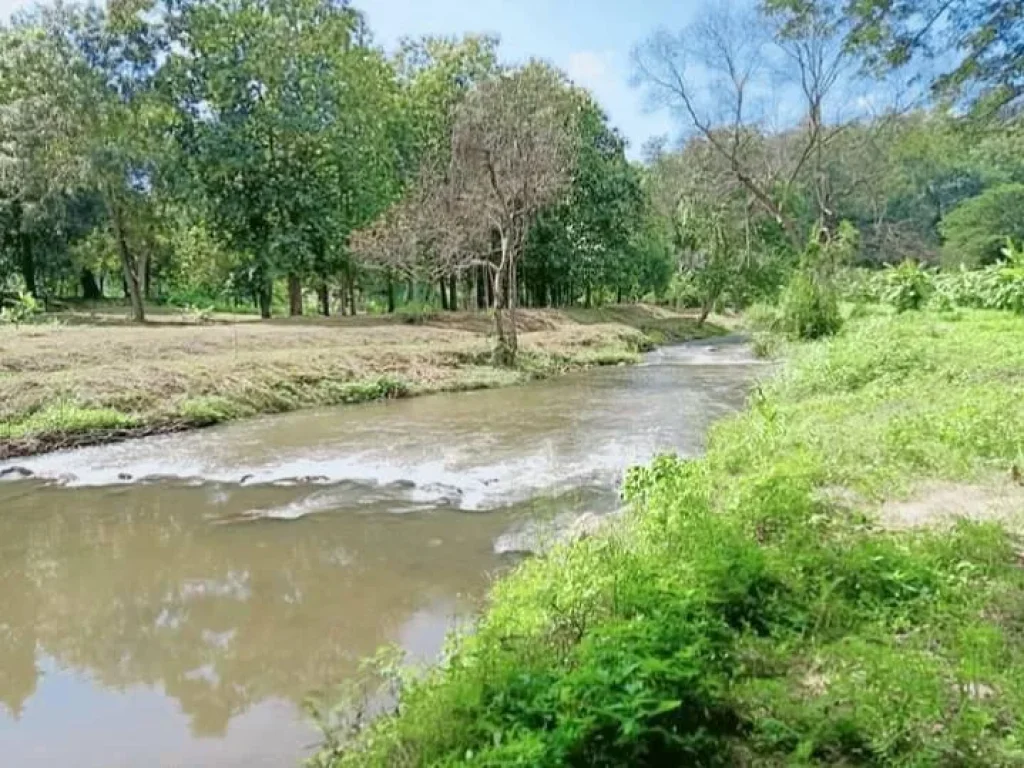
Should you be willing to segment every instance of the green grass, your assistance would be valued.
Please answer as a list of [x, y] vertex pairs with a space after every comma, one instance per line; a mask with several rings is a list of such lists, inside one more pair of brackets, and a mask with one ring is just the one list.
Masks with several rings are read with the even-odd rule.
[[87, 407], [68, 402], [58, 402], [15, 422], [0, 423], [0, 439], [21, 439], [49, 433], [70, 433], [88, 431], [103, 431], [132, 428], [138, 422], [131, 416], [112, 409]]
[[[889, 532], [874, 522], [875, 503], [933, 480], [985, 482], [1008, 475], [1024, 454], [1024, 320], [1005, 314], [967, 312], [955, 318], [914, 312], [854, 319], [834, 340], [791, 346], [783, 372], [754, 397], [747, 411], [713, 429], [706, 457], [694, 461], [665, 457], [630, 474], [625, 488], [632, 510], [617, 528], [526, 563], [497, 585], [474, 633], [453, 639], [443, 666], [388, 676], [400, 690], [398, 710], [354, 734], [333, 732], [315, 763], [334, 766], [586, 766], [739, 765], [1024, 766], [1024, 575], [1020, 541], [994, 523], [960, 523], [953, 528]], [[855, 503], [830, 502], [836, 488], [854, 491]]]

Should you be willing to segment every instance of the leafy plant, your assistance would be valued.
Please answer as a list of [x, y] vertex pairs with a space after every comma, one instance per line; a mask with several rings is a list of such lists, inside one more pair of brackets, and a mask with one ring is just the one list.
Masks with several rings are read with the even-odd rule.
[[9, 300], [7, 304], [0, 309], [0, 324], [20, 325], [30, 322], [44, 311], [40, 302], [28, 292], [21, 292], [15, 299]]
[[918, 310], [924, 306], [931, 292], [931, 283], [929, 273], [916, 262], [911, 260], [906, 260], [896, 268], [888, 267], [884, 273], [884, 285], [883, 298], [899, 312]]
[[436, 318], [438, 314], [438, 309], [430, 303], [421, 301], [411, 301], [400, 307], [395, 313], [404, 323], [415, 325], [421, 325]]
[[778, 323], [779, 330], [794, 339], [814, 339], [835, 334], [842, 326], [842, 317], [840, 313], [837, 294], [833, 288], [804, 271], [795, 272], [784, 290], [780, 299]]

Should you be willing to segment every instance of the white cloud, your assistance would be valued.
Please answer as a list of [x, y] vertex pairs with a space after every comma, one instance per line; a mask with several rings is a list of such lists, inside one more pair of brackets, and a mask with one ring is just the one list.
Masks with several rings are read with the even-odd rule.
[[567, 67], [567, 72], [569, 76], [576, 84], [593, 89], [599, 88], [607, 82], [611, 63], [611, 56], [608, 52], [579, 51], [570, 54]]

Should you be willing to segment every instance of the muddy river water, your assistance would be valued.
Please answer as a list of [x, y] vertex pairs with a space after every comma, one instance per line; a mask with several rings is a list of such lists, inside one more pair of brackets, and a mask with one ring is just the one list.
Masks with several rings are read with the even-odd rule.
[[698, 454], [710, 423], [741, 406], [759, 369], [744, 345], [727, 340], [678, 346], [650, 354], [641, 366], [597, 370], [520, 387], [289, 414], [188, 433], [17, 461], [32, 477], [0, 480], [0, 765], [45, 766], [293, 766], [318, 740], [300, 705], [306, 696], [344, 680], [379, 646], [395, 642], [422, 660], [435, 657], [448, 630], [471, 616], [490, 580], [529, 547], [537, 521], [565, 521], [585, 512], [609, 513], [618, 507], [617, 485], [625, 469], [664, 451]]

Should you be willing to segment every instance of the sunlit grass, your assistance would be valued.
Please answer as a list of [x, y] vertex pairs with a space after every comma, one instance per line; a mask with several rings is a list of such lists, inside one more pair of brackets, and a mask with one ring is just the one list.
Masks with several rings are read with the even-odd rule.
[[1024, 765], [1024, 578], [1020, 542], [998, 524], [981, 522], [897, 532], [875, 520], [879, 501], [934, 481], [1011, 484], [1024, 453], [1024, 319], [1002, 314], [967, 312], [954, 316], [911, 312], [901, 316], [863, 312], [835, 339], [790, 347], [782, 373], [753, 397], [748, 410], [714, 428], [705, 459], [664, 458], [631, 474], [625, 488], [633, 510], [618, 528], [526, 563], [497, 585], [475, 632], [453, 640], [445, 664], [421, 675], [389, 677], [402, 691], [399, 710], [348, 741], [336, 732], [317, 761], [331, 766], [456, 765], [953, 765]]

